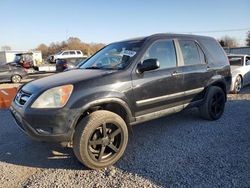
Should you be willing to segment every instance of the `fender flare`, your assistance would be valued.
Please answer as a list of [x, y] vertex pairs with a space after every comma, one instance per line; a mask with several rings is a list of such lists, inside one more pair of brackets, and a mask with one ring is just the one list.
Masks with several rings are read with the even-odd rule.
[[208, 91], [211, 86], [217, 86], [219, 87], [224, 86], [222, 87], [224, 94], [225, 92], [225, 97], [227, 101], [227, 92], [228, 94], [227, 90], [231, 88], [227, 88], [227, 84], [223, 77], [221, 77], [213, 80], [210, 80], [210, 81], [206, 87], [205, 90], [205, 94], [204, 98], [208, 97], [207, 96]]
[[122, 106], [125, 110], [127, 114], [128, 120], [129, 121], [128, 123], [134, 122], [135, 121], [135, 117], [133, 116], [128, 104], [123, 100], [119, 98], [111, 97], [113, 98], [108, 98], [98, 99], [90, 102], [86, 104], [82, 107], [79, 110], [79, 111], [76, 116], [75, 120], [73, 124], [74, 128], [77, 124], [77, 123], [84, 112], [90, 108], [94, 106], [99, 105], [106, 103], [116, 103]]

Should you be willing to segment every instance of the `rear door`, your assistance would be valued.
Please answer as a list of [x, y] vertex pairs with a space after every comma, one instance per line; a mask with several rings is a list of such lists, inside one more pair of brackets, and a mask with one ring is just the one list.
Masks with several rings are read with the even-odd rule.
[[10, 80], [11, 75], [11, 71], [9, 65], [0, 65], [0, 79], [1, 81], [6, 80]]
[[182, 75], [179, 71], [177, 64], [177, 58], [175, 44], [174, 40], [168, 39], [161, 40], [163, 39], [152, 42], [142, 57], [141, 62], [147, 59], [156, 58], [160, 64], [160, 68], [155, 70], [145, 72], [141, 74], [137, 73], [135, 69], [132, 74], [132, 79], [133, 89], [135, 101], [135, 115], [140, 116], [154, 112], [164, 110], [176, 106], [183, 107], [182, 102], [184, 93], [182, 87]]
[[185, 92], [185, 98], [183, 101], [184, 107], [192, 102], [195, 102], [201, 100], [202, 98], [201, 92], [205, 89], [204, 88], [212, 74], [212, 71], [209, 71], [209, 68], [206, 62], [206, 58], [204, 53], [199, 45], [195, 40], [187, 39], [178, 39], [178, 44], [181, 56], [183, 61], [179, 64], [179, 68], [183, 75], [183, 89]]

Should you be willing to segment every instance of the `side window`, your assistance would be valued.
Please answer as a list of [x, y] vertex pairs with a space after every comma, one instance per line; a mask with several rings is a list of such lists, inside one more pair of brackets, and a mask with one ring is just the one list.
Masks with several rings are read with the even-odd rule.
[[145, 59], [150, 59], [154, 58], [158, 59], [158, 60], [160, 64], [160, 69], [175, 67], [177, 63], [176, 56], [175, 48], [174, 44], [172, 40], [159, 40], [161, 41], [157, 41], [150, 46], [147, 50], [143, 57], [142, 61], [147, 60]]
[[[212, 63], [216, 62], [214, 63], [224, 64], [228, 62], [228, 60], [226, 56], [224, 51], [219, 44], [215, 39], [207, 38], [208, 39], [204, 38], [203, 39], [199, 39], [199, 43], [200, 41], [206, 49], [209, 55], [208, 57], [207, 55], [207, 60]], [[213, 58], [210, 58], [211, 57]]]
[[77, 51], [77, 54], [81, 54], [81, 52], [79, 51]]
[[69, 52], [63, 52], [62, 56], [63, 55], [69, 55]]
[[75, 55], [75, 51], [70, 51], [70, 55]]
[[[179, 44], [182, 52], [184, 63], [184, 65], [192, 65], [201, 64], [200, 56], [198, 47], [194, 41], [188, 40], [179, 40]], [[203, 58], [205, 58], [204, 55]]]

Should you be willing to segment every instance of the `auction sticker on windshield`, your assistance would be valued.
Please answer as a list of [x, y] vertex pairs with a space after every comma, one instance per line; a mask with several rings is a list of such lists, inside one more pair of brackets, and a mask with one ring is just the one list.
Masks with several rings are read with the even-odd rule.
[[137, 53], [135, 51], [129, 50], [125, 50], [123, 51], [119, 54], [124, 55], [131, 57], [132, 57]]

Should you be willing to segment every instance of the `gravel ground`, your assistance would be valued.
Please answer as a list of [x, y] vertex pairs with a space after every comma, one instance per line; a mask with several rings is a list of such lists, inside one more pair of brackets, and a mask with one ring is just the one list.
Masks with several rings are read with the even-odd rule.
[[145, 123], [134, 127], [130, 135], [128, 146], [124, 156], [115, 166], [98, 171], [88, 170], [76, 160], [70, 148], [62, 148], [55, 144], [41, 143], [33, 141], [21, 132], [14, 123], [8, 110], [0, 110], [0, 187], [83, 187], [190, 187], [250, 187], [250, 87], [248, 87], [239, 95], [230, 95], [230, 99], [226, 105], [225, 113], [221, 119], [213, 122], [202, 120], [198, 117], [198, 113], [196, 109], [184, 111], [178, 114]]

